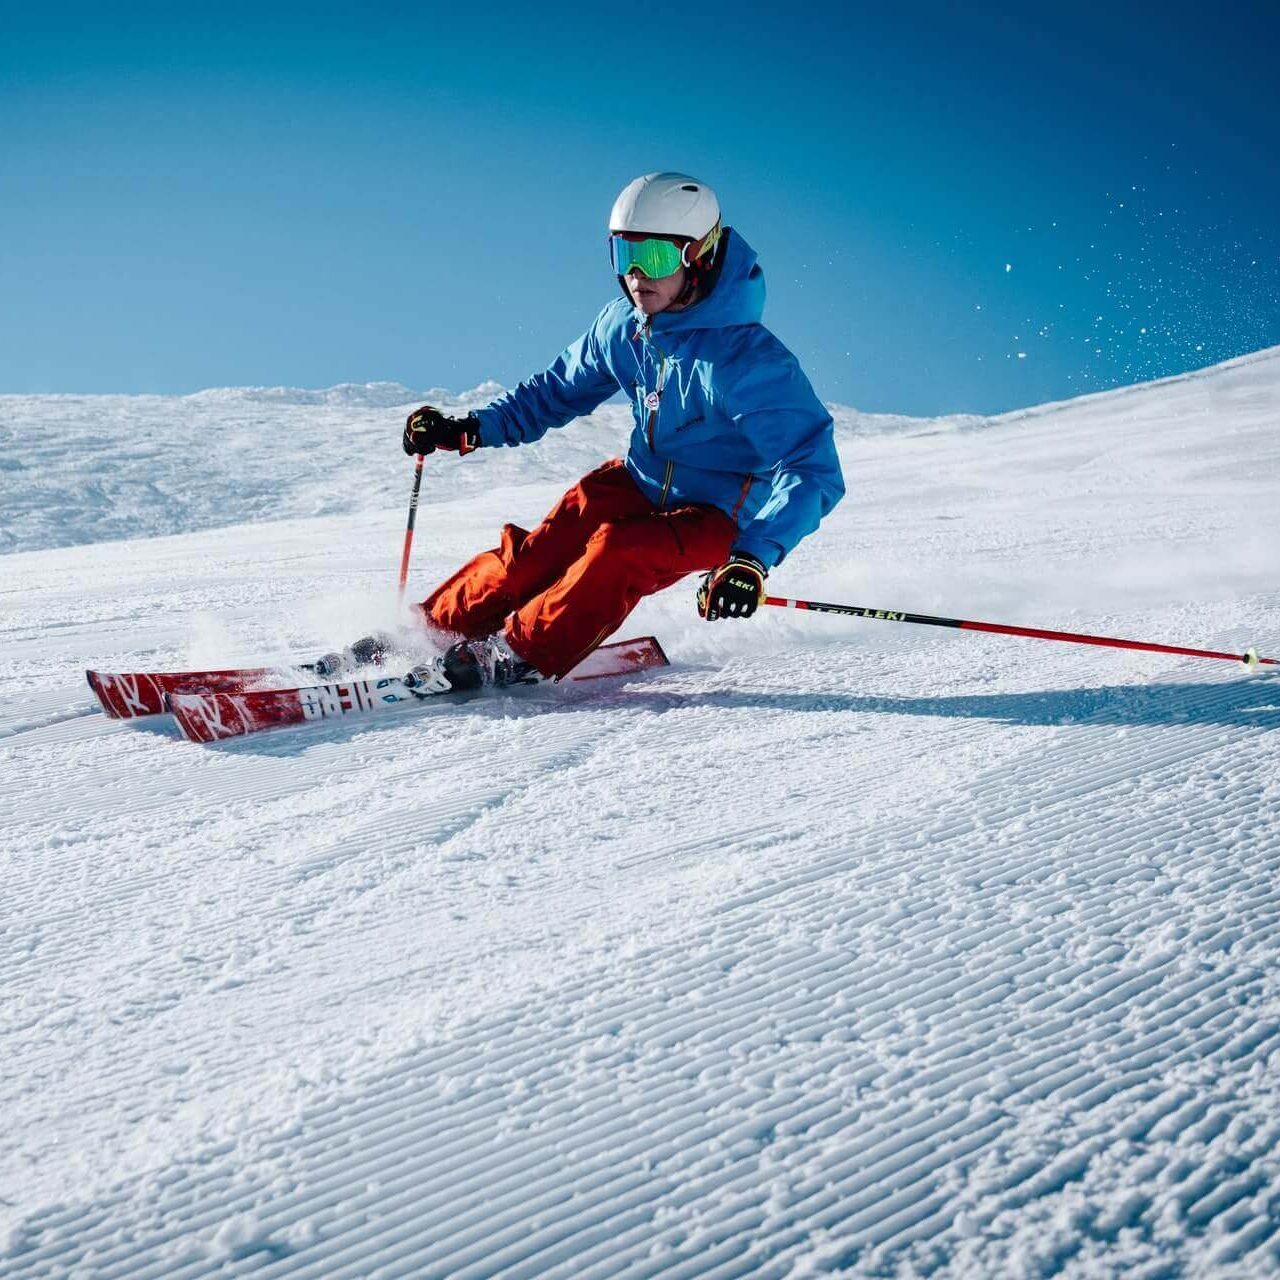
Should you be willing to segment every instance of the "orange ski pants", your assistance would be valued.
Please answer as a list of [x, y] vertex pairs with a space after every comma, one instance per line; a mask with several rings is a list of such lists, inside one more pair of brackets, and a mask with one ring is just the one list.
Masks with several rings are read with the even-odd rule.
[[667, 587], [691, 572], [713, 568], [726, 561], [737, 532], [734, 522], [717, 508], [696, 504], [660, 511], [640, 491], [618, 459], [593, 471], [572, 487], [532, 533], [511, 524], [504, 525], [499, 546], [476, 556], [440, 586], [420, 606], [433, 626], [473, 639], [505, 627], [505, 637], [512, 650], [546, 676], [563, 676], [619, 627], [643, 597]]

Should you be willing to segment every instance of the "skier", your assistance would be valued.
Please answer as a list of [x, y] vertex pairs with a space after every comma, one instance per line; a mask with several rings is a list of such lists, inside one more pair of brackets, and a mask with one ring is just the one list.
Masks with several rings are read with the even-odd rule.
[[617, 628], [642, 598], [700, 570], [707, 573], [696, 598], [703, 619], [751, 617], [763, 597], [765, 577], [837, 503], [845, 492], [830, 419], [792, 353], [761, 324], [766, 285], [755, 253], [738, 232], [723, 225], [713, 189], [684, 174], [666, 172], [637, 177], [620, 192], [608, 220], [611, 261], [622, 291], [550, 367], [478, 411], [458, 419], [426, 405], [408, 415], [402, 445], [408, 455], [527, 444], [593, 410], [619, 390], [630, 398], [635, 422], [626, 459], [608, 461], [574, 485], [534, 531], [504, 525], [498, 546], [475, 557], [439, 586], [420, 606], [429, 625], [463, 637], [437, 662], [442, 689], [562, 677]]

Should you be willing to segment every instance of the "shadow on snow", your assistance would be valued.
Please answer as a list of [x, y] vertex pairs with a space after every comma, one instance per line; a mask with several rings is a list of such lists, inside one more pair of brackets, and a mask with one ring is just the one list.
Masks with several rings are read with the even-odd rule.
[[462, 718], [515, 719], [563, 713], [666, 713], [688, 709], [718, 708], [729, 714], [745, 711], [785, 711], [804, 714], [839, 714], [870, 717], [907, 716], [943, 719], [974, 719], [1021, 726], [1100, 726], [1134, 728], [1193, 725], [1267, 729], [1280, 728], [1280, 682], [1244, 679], [1232, 682], [1105, 686], [1021, 692], [904, 696], [817, 690], [722, 689], [682, 692], [653, 683], [605, 693], [542, 687], [493, 695], [471, 695], [380, 713], [344, 717], [212, 744], [204, 749], [269, 756], [291, 756], [321, 745], [418, 725], [425, 730]]

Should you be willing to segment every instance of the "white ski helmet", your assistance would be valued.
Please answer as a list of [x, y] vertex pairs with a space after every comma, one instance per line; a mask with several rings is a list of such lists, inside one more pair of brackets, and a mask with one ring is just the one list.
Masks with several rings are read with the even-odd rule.
[[625, 232], [702, 241], [720, 225], [720, 209], [716, 195], [711, 188], [688, 175], [672, 172], [659, 172], [636, 178], [624, 188], [615, 201], [609, 219], [609, 233]]

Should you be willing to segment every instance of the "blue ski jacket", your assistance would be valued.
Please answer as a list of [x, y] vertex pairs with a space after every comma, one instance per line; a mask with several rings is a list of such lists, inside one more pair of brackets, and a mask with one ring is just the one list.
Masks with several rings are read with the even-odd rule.
[[593, 410], [620, 389], [630, 398], [635, 423], [624, 465], [640, 489], [661, 510], [692, 503], [713, 505], [728, 514], [740, 529], [733, 553], [750, 555], [771, 569], [814, 529], [845, 493], [830, 418], [793, 355], [761, 322], [765, 295], [764, 276], [755, 252], [738, 234], [726, 230], [720, 274], [710, 294], [684, 310], [648, 316], [621, 297], [605, 306], [587, 331], [548, 368], [476, 413], [480, 446], [525, 444]]

